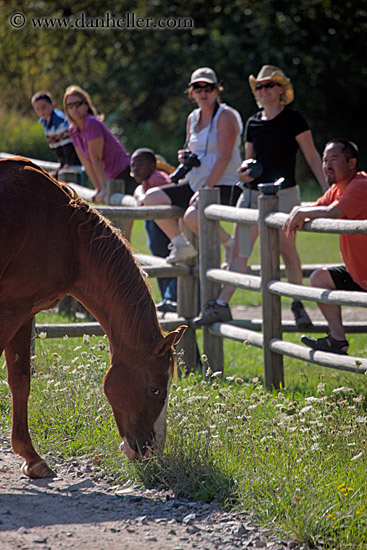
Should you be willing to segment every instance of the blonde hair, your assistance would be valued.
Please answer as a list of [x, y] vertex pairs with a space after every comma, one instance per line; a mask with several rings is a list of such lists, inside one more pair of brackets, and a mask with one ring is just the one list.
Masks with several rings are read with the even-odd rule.
[[82, 101], [88, 105], [88, 114], [92, 114], [102, 120], [104, 119], [104, 115], [98, 115], [97, 110], [94, 105], [89, 94], [78, 85], [71, 85], [65, 90], [63, 101], [64, 111], [67, 117], [70, 122], [74, 122], [68, 111], [66, 103], [67, 98], [71, 95], [75, 95], [79, 97]]

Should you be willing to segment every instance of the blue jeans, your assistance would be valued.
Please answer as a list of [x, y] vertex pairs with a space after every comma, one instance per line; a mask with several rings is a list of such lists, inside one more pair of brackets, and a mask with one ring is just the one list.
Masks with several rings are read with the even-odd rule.
[[[153, 220], [146, 220], [144, 224], [147, 236], [147, 240], [148, 246], [153, 255], [164, 258], [168, 256], [169, 254], [168, 244], [170, 243], [170, 239], [166, 235]], [[157, 279], [162, 298], [176, 302], [177, 300], [177, 278], [171, 278], [166, 277]]]

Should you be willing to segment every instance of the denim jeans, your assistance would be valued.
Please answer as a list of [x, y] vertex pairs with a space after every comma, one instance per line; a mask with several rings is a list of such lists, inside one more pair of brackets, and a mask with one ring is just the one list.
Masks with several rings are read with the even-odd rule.
[[[153, 255], [164, 258], [168, 256], [170, 252], [167, 245], [170, 243], [170, 239], [166, 235], [153, 220], [146, 220], [144, 224], [147, 236], [147, 240], [148, 246]], [[165, 277], [163, 278], [157, 278], [160, 291], [163, 299], [167, 299], [176, 302], [177, 300], [177, 278], [171, 278]]]

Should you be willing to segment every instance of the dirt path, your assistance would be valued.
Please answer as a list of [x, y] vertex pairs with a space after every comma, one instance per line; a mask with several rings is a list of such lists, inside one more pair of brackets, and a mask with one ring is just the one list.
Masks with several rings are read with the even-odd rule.
[[114, 484], [113, 480], [99, 480], [94, 477], [89, 466], [74, 460], [57, 466], [58, 478], [46, 480], [30, 480], [21, 474], [19, 469], [21, 461], [11, 450], [8, 439], [3, 437], [0, 441], [0, 550], [63, 550], [67, 549], [86, 550], [139, 550], [147, 548], [151, 550], [185, 550], [189, 549], [212, 550], [233, 550], [239, 548], [261, 548], [273, 550], [298, 549], [305, 548], [295, 543], [283, 543], [264, 529], [259, 529], [249, 517], [226, 513], [213, 503], [209, 504], [193, 502], [183, 498], [176, 498], [168, 492], [145, 490], [139, 487], [123, 489]]

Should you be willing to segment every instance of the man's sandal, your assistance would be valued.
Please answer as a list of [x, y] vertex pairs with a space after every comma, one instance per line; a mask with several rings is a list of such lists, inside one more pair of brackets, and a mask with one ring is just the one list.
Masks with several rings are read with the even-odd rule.
[[321, 338], [310, 338], [304, 335], [301, 338], [301, 342], [314, 350], [328, 352], [343, 355], [348, 355], [347, 351], [344, 351], [343, 348], [348, 348], [349, 344], [347, 340], [338, 340], [334, 339], [331, 335]]

